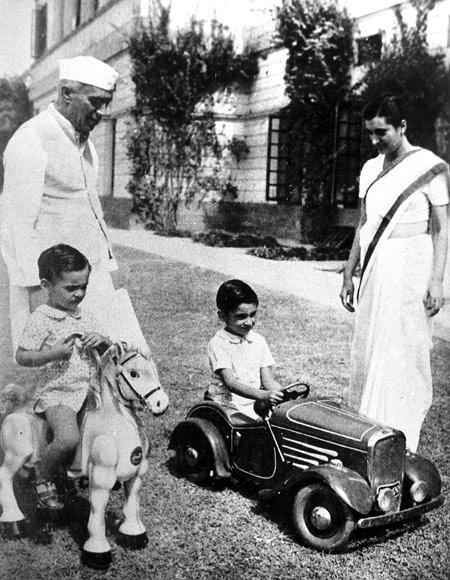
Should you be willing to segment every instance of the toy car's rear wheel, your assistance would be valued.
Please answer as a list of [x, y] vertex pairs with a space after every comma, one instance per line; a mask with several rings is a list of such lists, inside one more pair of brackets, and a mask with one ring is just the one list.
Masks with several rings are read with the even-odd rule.
[[212, 474], [213, 464], [213, 453], [207, 438], [201, 432], [197, 431], [198, 432], [188, 433], [182, 441], [178, 441], [176, 447], [176, 453], [177, 469], [188, 479], [198, 484], [206, 483]]
[[334, 492], [331, 488], [324, 484], [314, 483], [300, 489], [296, 494], [293, 505], [293, 519], [294, 527], [304, 543], [316, 549], [331, 552], [338, 551], [346, 545], [351, 534], [355, 528], [355, 522], [350, 508]]

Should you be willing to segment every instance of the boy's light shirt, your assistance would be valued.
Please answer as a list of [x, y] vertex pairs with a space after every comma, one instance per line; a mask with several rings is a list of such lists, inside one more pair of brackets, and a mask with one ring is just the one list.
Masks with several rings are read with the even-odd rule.
[[[274, 365], [275, 363], [265, 339], [258, 333], [252, 330], [245, 336], [237, 336], [221, 328], [210, 341], [208, 345], [208, 358], [211, 369], [217, 378], [217, 371], [223, 369], [232, 369], [237, 380], [257, 389], [261, 388], [260, 369], [266, 367]], [[223, 396], [225, 400], [230, 401], [239, 406], [254, 405], [254, 399], [245, 398], [235, 393], [231, 393], [218, 378], [218, 383], [214, 387], [214, 394]]]

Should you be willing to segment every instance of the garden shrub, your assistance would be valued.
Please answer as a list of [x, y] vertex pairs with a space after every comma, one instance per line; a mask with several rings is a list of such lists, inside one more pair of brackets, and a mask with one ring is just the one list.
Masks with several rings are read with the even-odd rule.
[[251, 247], [260, 246], [275, 247], [279, 245], [276, 239], [270, 236], [263, 236], [247, 233], [243, 233], [235, 234], [219, 230], [210, 230], [212, 231], [196, 233], [192, 235], [193, 241], [205, 244], [210, 246], [229, 247]]
[[347, 260], [349, 255], [349, 249], [341, 249], [329, 247], [322, 247], [320, 246], [308, 248], [303, 246], [295, 247], [278, 246], [272, 247], [264, 246], [249, 249], [247, 253], [254, 256], [267, 259], [282, 261], [292, 260], [309, 261], [324, 261]]
[[404, 21], [399, 6], [395, 10], [398, 26], [398, 32], [388, 44], [384, 46], [380, 60], [369, 65], [367, 72], [355, 88], [363, 104], [385, 93], [391, 93], [400, 97], [408, 125], [407, 134], [412, 143], [436, 150], [435, 122], [442, 110], [446, 99], [447, 75], [445, 64], [445, 55], [441, 52], [429, 53], [427, 41], [427, 27], [428, 13], [434, 8], [435, 0], [410, 0], [416, 11], [416, 26], [408, 27]]
[[288, 50], [285, 75], [286, 93], [291, 101], [283, 112], [288, 122], [289, 163], [287, 169], [287, 176], [292, 198], [296, 198], [304, 205], [314, 205], [330, 202], [334, 147], [334, 130], [336, 107], [347, 95], [349, 90], [349, 73], [353, 58], [352, 33], [352, 21], [344, 10], [333, 0], [283, 0], [281, 7], [277, 11], [277, 31], [280, 41]]
[[128, 188], [133, 198], [133, 209], [150, 228], [169, 232], [176, 229], [178, 204], [182, 200], [189, 201], [195, 196], [203, 196], [212, 191], [225, 191], [229, 186], [223, 174], [220, 162], [224, 145], [220, 143], [215, 129], [214, 104], [218, 94], [248, 85], [258, 72], [257, 57], [251, 53], [236, 54], [233, 40], [223, 25], [213, 20], [209, 32], [204, 24], [192, 19], [187, 29], [171, 31], [169, 25], [169, 10], [160, 6], [159, 15], [146, 27], [138, 28], [129, 39], [129, 50], [133, 68], [132, 79], [135, 85], [136, 103], [132, 111], [135, 127], [129, 139], [128, 154], [132, 161], [132, 176]]

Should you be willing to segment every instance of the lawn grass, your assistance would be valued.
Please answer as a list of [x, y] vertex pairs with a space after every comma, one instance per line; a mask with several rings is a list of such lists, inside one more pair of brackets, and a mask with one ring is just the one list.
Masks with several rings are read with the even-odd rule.
[[[259, 503], [255, 488], [235, 482], [220, 488], [198, 487], [178, 477], [167, 446], [170, 433], [194, 403], [200, 400], [210, 381], [205, 352], [207, 342], [219, 326], [214, 303], [215, 291], [224, 278], [219, 274], [123, 248], [116, 248], [124, 284], [130, 291], [145, 334], [150, 340], [163, 385], [170, 397], [171, 407], [161, 418], [144, 417], [152, 440], [150, 468], [141, 491], [141, 516], [148, 529], [149, 546], [141, 552], [127, 552], [115, 543], [115, 521], [121, 512], [121, 491], [112, 494], [107, 513], [108, 535], [112, 540], [114, 563], [103, 578], [178, 579], [306, 579], [409, 580], [449, 578], [448, 541], [450, 517], [448, 503], [425, 517], [422, 525], [390, 529], [357, 536], [346, 552], [338, 555], [325, 555], [311, 550], [298, 543], [290, 524], [286, 506], [279, 502]], [[284, 383], [299, 378], [312, 384], [312, 395], [342, 397], [348, 381], [348, 365], [351, 328], [344, 313], [256, 287], [260, 300], [258, 329], [265, 336], [278, 363], [278, 378]], [[87, 492], [80, 492], [72, 506], [70, 523], [55, 528], [51, 546], [37, 544], [27, 538], [19, 541], [3, 540], [0, 550], [0, 578], [12, 579], [62, 578], [66, 579], [97, 578], [99, 574], [81, 567], [79, 556], [88, 514]], [[433, 353], [434, 403], [425, 423], [419, 451], [437, 464], [443, 478], [445, 492], [449, 486], [449, 413], [448, 380], [450, 373], [450, 344], [437, 340]], [[25, 374], [3, 359], [2, 383]], [[18, 490], [28, 514], [33, 515], [28, 486], [21, 483]]]

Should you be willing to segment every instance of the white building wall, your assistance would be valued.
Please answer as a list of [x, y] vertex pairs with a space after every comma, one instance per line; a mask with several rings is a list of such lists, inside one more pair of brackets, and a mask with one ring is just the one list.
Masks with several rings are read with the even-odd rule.
[[[350, 16], [356, 17], [355, 30], [356, 36], [363, 37], [372, 35], [381, 32], [384, 43], [388, 43], [399, 31], [395, 11], [400, 8], [404, 21], [411, 27], [415, 27], [416, 11], [408, 1], [398, 2], [390, 0], [380, 0], [375, 3], [370, 2], [371, 7], [366, 1], [346, 0]], [[449, 34], [450, 14], [450, 0], [438, 0], [433, 10], [429, 13], [427, 27], [427, 41], [431, 51], [441, 51], [445, 53], [448, 65], [450, 61]]]
[[259, 60], [259, 74], [252, 86], [251, 93], [237, 102], [236, 114], [242, 118], [242, 136], [249, 147], [249, 154], [247, 158], [239, 163], [236, 175], [236, 182], [239, 192], [238, 200], [245, 202], [264, 202], [266, 193], [266, 183], [269, 115], [277, 113], [287, 105], [289, 101], [285, 94], [283, 78], [287, 53], [286, 49], [280, 49], [268, 54]]
[[[242, 201], [265, 202], [268, 129], [268, 116], [276, 113], [288, 104], [283, 80], [287, 51], [277, 47], [275, 13], [282, 0], [172, 0], [171, 14], [174, 26], [182, 26], [192, 14], [198, 19], [207, 21], [214, 18], [230, 28], [238, 47], [250, 46], [259, 52], [259, 73], [248, 94], [237, 93], [226, 105], [218, 109], [218, 131], [224, 130], [230, 141], [233, 135], [245, 139], [250, 149], [248, 157], [237, 164], [229, 163], [230, 173], [239, 189], [238, 199]], [[126, 32], [130, 30], [140, 15], [151, 14], [152, 0], [101, 0], [96, 17], [76, 29], [62, 42], [51, 48], [44, 58], [38, 60], [31, 70], [31, 97], [37, 110], [42, 110], [56, 95], [55, 89], [58, 78], [57, 68], [59, 59], [82, 54], [91, 54], [106, 61], [120, 73], [112, 108], [116, 134], [113, 164], [114, 170], [113, 190], [114, 196], [128, 195], [126, 190], [129, 174], [129, 162], [126, 156], [126, 134], [130, 127], [130, 109], [134, 101], [134, 86], [130, 77], [131, 66], [126, 47]], [[407, 23], [413, 24], [415, 12], [408, 2], [397, 2], [390, 0], [345, 0], [350, 15], [358, 18], [357, 27], [359, 36], [367, 36], [382, 31], [385, 42], [396, 32], [395, 6], [401, 6]], [[450, 0], [439, 0], [429, 17], [428, 36], [431, 48], [447, 49]], [[60, 35], [58, 31], [64, 22], [67, 26], [72, 16], [73, 0], [48, 0], [49, 20], [49, 41], [55, 43]], [[104, 127], [100, 127], [91, 135], [98, 146], [100, 156], [104, 153]], [[82, 15], [90, 14], [89, 0], [84, 0]], [[109, 183], [102, 177], [102, 184]], [[104, 162], [104, 168], [111, 166]], [[61, 11], [63, 3], [66, 10]]]

